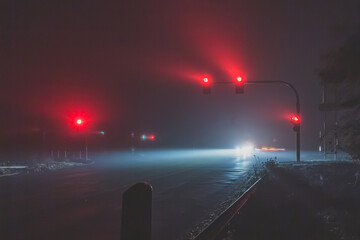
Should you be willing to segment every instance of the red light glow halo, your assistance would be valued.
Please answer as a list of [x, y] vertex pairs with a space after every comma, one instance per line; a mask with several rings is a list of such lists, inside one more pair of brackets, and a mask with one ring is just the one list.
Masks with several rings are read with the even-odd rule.
[[292, 115], [294, 116], [291, 116], [291, 121], [294, 123], [299, 123], [300, 121], [300, 117], [296, 115]]

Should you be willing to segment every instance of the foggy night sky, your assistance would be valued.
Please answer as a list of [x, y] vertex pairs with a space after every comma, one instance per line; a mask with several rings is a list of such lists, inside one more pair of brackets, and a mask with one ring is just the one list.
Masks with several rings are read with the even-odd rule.
[[299, 91], [301, 104], [303, 149], [317, 150], [321, 116], [317, 109], [321, 99], [319, 79], [316, 73], [322, 66], [320, 57], [327, 49], [337, 46], [346, 40], [358, 23], [359, 5], [356, 1], [238, 1], [234, 0], [214, 1], [44, 1], [8, 1], [1, 2], [0, 27], [1, 32], [0, 47], [1, 78], [0, 103], [2, 141], [15, 132], [44, 128], [51, 130], [68, 129], [71, 116], [84, 115], [89, 122], [89, 128], [105, 130], [109, 141], [120, 145], [125, 143], [132, 130], [138, 133], [155, 133], [158, 137], [160, 146], [191, 147], [233, 147], [244, 141], [252, 141], [256, 144], [290, 148], [294, 147], [295, 136], [288, 118], [295, 110], [295, 97], [289, 89], [281, 85], [247, 85], [243, 95], [234, 95], [234, 86], [218, 85], [213, 87], [211, 95], [203, 95], [200, 80], [205, 72], [214, 81], [230, 80], [238, 74], [249, 80], [281, 80], [291, 82]]

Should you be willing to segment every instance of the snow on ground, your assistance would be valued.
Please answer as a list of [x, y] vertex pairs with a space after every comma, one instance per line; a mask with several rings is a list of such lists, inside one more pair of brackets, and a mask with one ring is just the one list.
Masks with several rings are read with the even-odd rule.
[[32, 162], [27, 165], [9, 165], [9, 163], [2, 163], [0, 166], [0, 177], [11, 176], [24, 173], [38, 173], [48, 171], [58, 170], [60, 169], [72, 167], [83, 166], [88, 164], [92, 162], [82, 162], [60, 161], [56, 161], [46, 160], [48, 161], [36, 162]]

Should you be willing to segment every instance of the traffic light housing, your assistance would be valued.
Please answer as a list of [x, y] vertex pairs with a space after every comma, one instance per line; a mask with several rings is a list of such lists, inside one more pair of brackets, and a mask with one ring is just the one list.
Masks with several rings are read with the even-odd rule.
[[296, 115], [292, 115], [294, 116], [291, 116], [291, 121], [293, 125], [293, 129], [295, 132], [299, 132], [300, 130], [300, 116]]
[[238, 94], [243, 94], [244, 92], [244, 79], [242, 77], [238, 76], [235, 81], [235, 93]]
[[210, 94], [211, 92], [211, 86], [210, 79], [208, 77], [204, 77], [202, 80], [203, 92], [205, 94]]

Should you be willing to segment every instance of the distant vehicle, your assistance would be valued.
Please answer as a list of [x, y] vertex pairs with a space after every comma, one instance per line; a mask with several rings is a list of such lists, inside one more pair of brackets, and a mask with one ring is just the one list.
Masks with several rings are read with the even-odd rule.
[[254, 145], [251, 143], [245, 143], [244, 145], [240, 147], [236, 147], [236, 154], [239, 156], [243, 156], [245, 158], [250, 156], [253, 155], [253, 154], [255, 150]]

